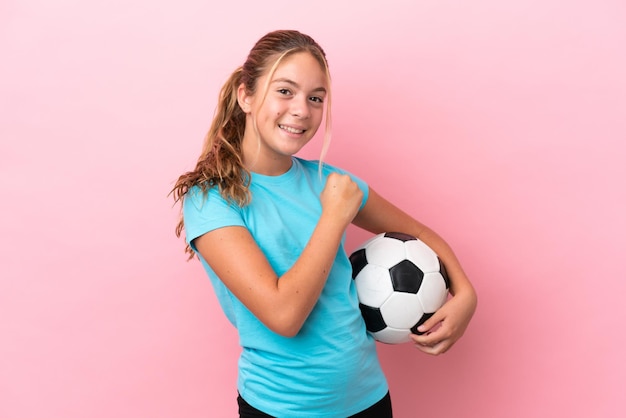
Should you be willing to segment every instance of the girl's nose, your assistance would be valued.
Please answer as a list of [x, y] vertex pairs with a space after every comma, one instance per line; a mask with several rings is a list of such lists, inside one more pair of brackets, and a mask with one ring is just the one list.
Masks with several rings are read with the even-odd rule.
[[291, 103], [291, 107], [290, 111], [292, 116], [304, 119], [308, 118], [310, 114], [309, 107], [308, 98], [295, 98]]

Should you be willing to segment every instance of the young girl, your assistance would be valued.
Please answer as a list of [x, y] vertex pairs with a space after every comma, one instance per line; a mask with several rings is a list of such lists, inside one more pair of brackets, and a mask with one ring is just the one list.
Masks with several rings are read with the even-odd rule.
[[425, 334], [411, 336], [418, 350], [435, 355], [446, 352], [463, 334], [476, 308], [476, 294], [452, 251], [442, 238], [370, 189], [364, 181], [340, 169], [324, 163], [304, 160], [294, 156], [314, 135], [326, 114], [324, 151], [330, 135], [330, 79], [326, 57], [321, 47], [310, 37], [296, 31], [274, 31], [261, 38], [252, 49], [244, 65], [236, 70], [222, 88], [216, 113], [195, 169], [179, 178], [173, 190], [175, 200], [183, 202], [182, 217], [176, 231], [179, 237], [185, 229], [188, 253], [198, 256], [212, 283], [223, 310], [238, 331], [243, 350], [239, 360], [238, 389], [239, 417], [392, 417], [387, 383], [377, 358], [374, 339], [366, 333], [344, 245], [345, 231], [350, 222], [373, 233], [397, 231], [417, 236], [435, 250], [445, 264], [451, 280], [451, 299], [421, 327]]

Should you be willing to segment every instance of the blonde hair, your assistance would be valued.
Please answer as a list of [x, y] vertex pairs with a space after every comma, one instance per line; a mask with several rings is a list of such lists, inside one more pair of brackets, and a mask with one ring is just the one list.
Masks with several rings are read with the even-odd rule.
[[[217, 187], [221, 195], [227, 200], [243, 207], [249, 203], [251, 198], [249, 190], [251, 175], [243, 164], [242, 149], [242, 142], [247, 117], [237, 102], [237, 90], [242, 83], [248, 95], [254, 95], [258, 89], [257, 80], [268, 71], [268, 83], [284, 58], [299, 52], [309, 52], [319, 63], [324, 70], [329, 84], [330, 74], [325, 54], [322, 48], [309, 36], [293, 30], [281, 30], [271, 32], [260, 38], [250, 51], [245, 63], [234, 71], [223, 86], [219, 94], [215, 114], [208, 132], [205, 137], [201, 153], [194, 169], [180, 176], [171, 192], [176, 203], [180, 202], [193, 186], [199, 187], [206, 197], [209, 189]], [[320, 170], [329, 147], [331, 135], [330, 86], [325, 101], [325, 133], [320, 159]], [[175, 230], [176, 236], [180, 237], [184, 229], [184, 221], [181, 207], [181, 215]], [[185, 249], [191, 259], [194, 254], [188, 244]], [[268, 89], [266, 84], [263, 91], [263, 102]]]

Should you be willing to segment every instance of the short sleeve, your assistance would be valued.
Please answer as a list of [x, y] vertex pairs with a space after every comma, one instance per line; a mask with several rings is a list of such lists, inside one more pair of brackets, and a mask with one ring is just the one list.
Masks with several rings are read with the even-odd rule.
[[205, 194], [199, 187], [195, 186], [185, 195], [183, 202], [183, 218], [185, 230], [185, 239], [194, 251], [197, 250], [193, 244], [193, 240], [208, 232], [222, 227], [231, 226], [245, 226], [240, 207], [235, 204], [224, 199], [220, 194], [217, 188], [212, 188]]
[[364, 180], [359, 177], [356, 176], [351, 173], [347, 173], [359, 187], [361, 190], [363, 194], [362, 202], [360, 207], [359, 210], [363, 209], [368, 199], [369, 193], [369, 186]]

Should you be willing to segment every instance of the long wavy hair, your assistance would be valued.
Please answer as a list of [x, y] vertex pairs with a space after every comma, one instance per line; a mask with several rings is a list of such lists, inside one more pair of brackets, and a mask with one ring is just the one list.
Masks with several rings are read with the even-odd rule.
[[[206, 196], [210, 188], [218, 187], [220, 194], [229, 201], [243, 207], [249, 203], [251, 198], [249, 190], [250, 172], [244, 167], [242, 151], [242, 141], [246, 124], [246, 115], [238, 104], [237, 93], [239, 86], [243, 84], [248, 95], [254, 95], [259, 87], [257, 83], [258, 79], [267, 72], [269, 82], [278, 66], [285, 57], [300, 52], [308, 52], [318, 61], [330, 85], [330, 76], [325, 52], [315, 40], [309, 36], [294, 30], [276, 30], [260, 38], [251, 50], [244, 64], [233, 72], [221, 89], [212, 123], [205, 137], [201, 153], [194, 169], [180, 176], [170, 194], [174, 196], [175, 204], [180, 202], [193, 186], [198, 186]], [[325, 133], [320, 159], [320, 165], [324, 158], [330, 143], [331, 126], [330, 109], [330, 88], [325, 101]], [[183, 234], [184, 224], [181, 204], [181, 214], [175, 231], [177, 238]], [[188, 244], [185, 249], [191, 259], [194, 253]], [[267, 92], [267, 84], [262, 92], [263, 101]]]

